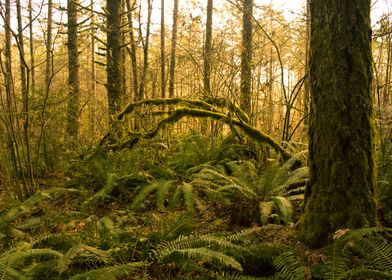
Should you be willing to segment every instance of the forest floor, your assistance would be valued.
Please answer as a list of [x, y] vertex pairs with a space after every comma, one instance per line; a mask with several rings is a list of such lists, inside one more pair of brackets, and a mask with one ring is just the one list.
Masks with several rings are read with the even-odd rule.
[[107, 154], [98, 154], [93, 158], [76, 163], [61, 172], [54, 172], [38, 180], [41, 190], [24, 201], [12, 200], [8, 193], [2, 192], [0, 207], [0, 271], [1, 279], [302, 279], [391, 279], [392, 256], [391, 231], [387, 229], [371, 228], [343, 231], [337, 234], [332, 244], [323, 248], [314, 250], [303, 244], [298, 237], [295, 225], [299, 218], [304, 186], [308, 177], [308, 170], [305, 164], [306, 153], [300, 151], [288, 162], [261, 163], [261, 159], [254, 158], [260, 151], [249, 152], [249, 147], [235, 143], [223, 143], [213, 148], [206, 146], [203, 138], [191, 136], [164, 150], [157, 140], [147, 142], [130, 151], [124, 151]]

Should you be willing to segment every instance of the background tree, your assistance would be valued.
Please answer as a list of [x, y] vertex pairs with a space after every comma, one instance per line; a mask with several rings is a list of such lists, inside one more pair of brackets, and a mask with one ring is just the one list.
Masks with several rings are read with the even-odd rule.
[[373, 145], [371, 85], [372, 81], [372, 63], [370, 17], [370, 1], [366, 0], [336, 2], [331, 0], [318, 1], [312, 0], [310, 4], [312, 17], [311, 26], [310, 59], [310, 73], [312, 108], [310, 116], [309, 147], [310, 181], [305, 196], [304, 214], [301, 219], [300, 228], [303, 239], [312, 246], [321, 246], [330, 241], [331, 236], [337, 229], [356, 228], [375, 225], [375, 195]]
[[121, 23], [121, 0], [107, 0], [106, 12], [107, 14], [107, 63], [106, 65], [107, 69], [107, 88], [108, 102], [109, 114], [112, 115], [119, 109], [120, 103], [120, 96], [122, 92], [122, 88], [121, 53], [121, 29], [120, 31]]
[[129, 29], [129, 33], [131, 50], [129, 52], [131, 60], [132, 72], [132, 76], [133, 86], [132, 86], [134, 93], [134, 99], [136, 102], [139, 96], [139, 82], [138, 78], [137, 57], [136, 51], [137, 47], [137, 44], [134, 37], [133, 30], [133, 25], [132, 12], [135, 8], [131, 5], [130, 0], [126, 0], [127, 12], [128, 23]]
[[177, 30], [178, 12], [178, 8], [179, 0], [174, 0], [173, 17], [172, 33], [171, 46], [170, 64], [169, 81], [169, 97], [172, 98], [174, 97], [174, 82], [176, 58], [177, 38]]
[[79, 97], [79, 64], [78, 41], [78, 21], [77, 23], [78, 15], [77, 11], [78, 7], [78, 0], [68, 0], [67, 10], [68, 16], [68, 22], [67, 26], [68, 30], [68, 71], [69, 75], [68, 82], [68, 92], [69, 90], [67, 121], [67, 133], [73, 137], [77, 137], [78, 133]]
[[161, 0], [161, 16], [160, 29], [161, 27], [160, 34], [160, 51], [161, 71], [161, 97], [164, 98], [166, 97], [166, 87], [165, 66], [165, 0]]
[[204, 86], [204, 95], [208, 97], [210, 97], [211, 93], [211, 69], [212, 47], [212, 24], [213, 4], [213, 0], [208, 0], [207, 3], [207, 9], [206, 30], [205, 40], [204, 51], [204, 74], [203, 78]]
[[[152, 0], [148, 0], [147, 3], [147, 15], [146, 32], [145, 37], [143, 40], [142, 31], [142, 24], [139, 24], [139, 33], [141, 42], [143, 49], [143, 65], [140, 80], [139, 90], [137, 98], [138, 102], [139, 101], [143, 99], [145, 94], [145, 89], [147, 76], [148, 66], [148, 53], [150, 41], [150, 28], [151, 24], [152, 4]], [[140, 13], [139, 15], [139, 23], [140, 21]]]
[[253, 30], [252, 26], [253, 18], [253, 0], [244, 0], [243, 5], [243, 26], [242, 41], [241, 64], [241, 83], [240, 87], [241, 97], [241, 109], [245, 111], [249, 116], [251, 116], [252, 76], [252, 34]]

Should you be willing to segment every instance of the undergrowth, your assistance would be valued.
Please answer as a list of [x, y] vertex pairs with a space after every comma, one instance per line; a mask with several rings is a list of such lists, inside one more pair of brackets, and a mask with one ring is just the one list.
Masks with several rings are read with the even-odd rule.
[[96, 153], [94, 157], [72, 166], [62, 178], [65, 183], [49, 188], [43, 188], [24, 202], [9, 200], [0, 205], [0, 279], [287, 279], [391, 279], [392, 263], [391, 230], [374, 228], [337, 231], [333, 245], [320, 251], [312, 251], [297, 240], [295, 226], [308, 175], [306, 164], [306, 151], [298, 152], [287, 162], [262, 157], [263, 148], [255, 148], [253, 144], [235, 141], [233, 137], [212, 140], [203, 136], [190, 136], [183, 139], [154, 139], [141, 143], [131, 151], [107, 153]]

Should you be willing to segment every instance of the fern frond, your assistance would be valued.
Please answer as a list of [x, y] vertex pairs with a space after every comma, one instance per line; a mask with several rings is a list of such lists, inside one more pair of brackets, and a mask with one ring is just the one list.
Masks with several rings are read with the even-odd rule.
[[388, 271], [382, 271], [365, 267], [361, 266], [362, 267], [356, 267], [347, 271], [343, 273], [337, 278], [335, 278], [340, 280], [351, 279], [375, 279], [380, 280], [384, 279], [388, 280], [392, 279], [392, 272]]
[[49, 249], [32, 249], [27, 248], [20, 250], [12, 251], [4, 254], [0, 259], [0, 279], [25, 279], [25, 273], [23, 270], [33, 262], [41, 262], [51, 260], [55, 260], [55, 263], [64, 256], [61, 253], [57, 251]]
[[102, 280], [113, 280], [124, 279], [129, 276], [136, 272], [139, 272], [141, 268], [145, 267], [147, 263], [139, 262], [134, 262], [136, 263], [131, 263], [100, 268], [91, 270], [85, 273], [76, 275], [70, 278], [70, 280], [85, 280], [89, 279]]
[[171, 188], [172, 188], [175, 182], [174, 180], [169, 180], [161, 183], [157, 189], [156, 196], [156, 200], [158, 209], [163, 211], [164, 209], [165, 211], [165, 203], [166, 197], [170, 189]]
[[60, 260], [59, 262], [59, 266], [60, 272], [65, 272], [68, 268], [76, 259], [81, 258], [90, 262], [97, 263], [108, 263], [109, 259], [109, 253], [105, 251], [100, 250], [96, 248], [85, 245], [80, 244], [80, 245], [73, 246]]
[[192, 217], [186, 212], [178, 216], [173, 219], [163, 218], [162, 217], [159, 219], [160, 231], [160, 236], [161, 240], [172, 240], [184, 234], [191, 232], [192, 228], [195, 226]]
[[162, 244], [157, 247], [155, 251], [158, 259], [163, 255], [167, 254], [166, 252], [175, 250], [179, 249], [183, 249], [210, 246], [208, 247], [214, 246], [220, 248], [243, 248], [240, 246], [236, 245], [225, 239], [216, 237], [209, 235], [192, 235], [188, 236], [180, 236], [175, 240], [168, 242]]
[[287, 198], [279, 196], [274, 196], [270, 199], [274, 202], [274, 206], [276, 207], [280, 217], [284, 223], [286, 225], [288, 225], [290, 223], [292, 214], [292, 205], [290, 201]]
[[159, 187], [159, 182], [157, 181], [155, 181], [143, 187], [133, 200], [132, 204], [131, 205], [131, 209], [136, 210], [138, 210], [141, 206], [141, 205], [145, 200], [148, 196], [155, 192]]
[[[290, 176], [281, 184], [273, 189], [271, 193], [273, 195], [282, 195], [297, 194], [299, 190], [295, 191], [289, 188], [293, 185], [299, 185], [297, 184], [305, 185], [309, 176], [309, 168], [307, 167], [301, 167], [289, 173]], [[303, 193], [304, 189], [303, 191], [300, 193]]]
[[176, 258], [175, 254], [183, 257], [192, 259], [209, 263], [217, 262], [218, 264], [235, 269], [239, 271], [243, 270], [239, 262], [232, 257], [225, 254], [221, 252], [214, 251], [210, 249], [203, 247], [199, 247], [197, 248], [175, 249], [174, 250], [166, 251], [166, 255], [162, 255], [162, 261], [169, 260], [173, 257]]
[[171, 199], [169, 202], [169, 207], [172, 211], [174, 209], [180, 199], [182, 191], [182, 188], [178, 186], [177, 186]]
[[218, 279], [225, 280], [271, 280], [275, 278], [258, 277], [246, 275], [243, 275], [239, 273], [235, 274], [226, 274], [226, 273], [222, 275], [216, 275], [217, 280]]
[[283, 279], [292, 280], [301, 280], [306, 279], [305, 274], [305, 270], [303, 266], [296, 260], [295, 255], [291, 252], [285, 252], [281, 254], [274, 260], [274, 265], [276, 268], [280, 277]]
[[194, 208], [194, 198], [192, 194], [193, 189], [191, 184], [185, 183], [183, 183], [181, 187], [183, 194], [185, 207], [187, 212], [193, 213], [195, 209]]
[[86, 200], [83, 204], [83, 208], [88, 208], [90, 207], [99, 201], [106, 198], [110, 198], [110, 195], [115, 187], [117, 186], [116, 180], [117, 178], [117, 174], [111, 173], [109, 174], [108, 174], [106, 183], [103, 188]]
[[259, 227], [251, 227], [253, 228], [244, 229], [237, 233], [227, 236], [226, 239], [230, 241], [235, 241], [250, 240], [257, 239], [255, 240], [260, 240], [261, 238], [261, 233], [260, 235], [261, 228]]
[[259, 206], [260, 210], [260, 218], [262, 225], [266, 225], [268, 222], [268, 220], [273, 211], [274, 203], [273, 201], [266, 201], [264, 202], [260, 202]]

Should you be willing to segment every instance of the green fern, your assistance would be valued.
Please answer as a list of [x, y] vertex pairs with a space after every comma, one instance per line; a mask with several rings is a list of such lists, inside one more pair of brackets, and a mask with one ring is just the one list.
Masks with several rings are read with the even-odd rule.
[[0, 258], [0, 278], [5, 280], [10, 279], [14, 280], [19, 279], [26, 279], [26, 273], [33, 263], [47, 262], [48, 261], [53, 260], [53, 267], [56, 267], [57, 261], [63, 257], [63, 254], [55, 250], [47, 249], [32, 249], [29, 244], [24, 243], [19, 245], [19, 246], [2, 254]]
[[99, 206], [99, 203], [112, 199], [111, 194], [114, 189], [117, 185], [116, 181], [117, 177], [117, 175], [113, 173], [109, 173], [107, 177], [106, 183], [103, 188], [89, 198], [83, 203], [82, 208], [85, 209], [90, 209], [88, 208]]
[[136, 210], [138, 210], [141, 206], [142, 204], [147, 198], [149, 196], [155, 192], [156, 192], [160, 185], [160, 181], [153, 181], [153, 182], [143, 187], [139, 193], [135, 196], [131, 205], [131, 209]]
[[277, 272], [278, 276], [282, 279], [293, 280], [301, 280], [306, 279], [304, 267], [297, 261], [295, 255], [291, 252], [284, 252], [275, 259], [273, 263], [277, 270]]
[[220, 249], [234, 248], [238, 251], [245, 249], [223, 238], [220, 238], [209, 235], [191, 235], [189, 236], [181, 236], [174, 240], [169, 242], [165, 242], [157, 246], [154, 250], [154, 254], [159, 262], [166, 263], [175, 260], [179, 261], [188, 259], [195, 260], [199, 262], [215, 263], [225, 267], [230, 267], [237, 270], [242, 271], [242, 268], [236, 259], [219, 251]]
[[375, 279], [392, 279], [392, 243], [383, 238], [382, 234], [387, 231], [380, 228], [362, 228], [360, 229], [351, 230], [347, 229], [338, 231], [335, 235], [334, 241], [327, 253], [328, 258], [323, 267], [323, 277], [326, 279], [345, 279], [369, 277]]
[[278, 212], [279, 216], [285, 225], [288, 225], [291, 220], [292, 212], [292, 206], [290, 202], [287, 198], [279, 196], [272, 196], [271, 199], [276, 207]]
[[87, 272], [73, 276], [68, 279], [73, 280], [85, 280], [89, 279], [102, 280], [113, 280], [124, 279], [135, 273], [140, 273], [140, 269], [144, 268], [148, 264], [141, 262], [137, 262], [131, 263], [124, 264], [105, 267], [91, 270]]
[[162, 211], [165, 210], [165, 202], [168, 194], [171, 188], [175, 185], [175, 181], [173, 180], [170, 180], [162, 182], [156, 192], [156, 200], [158, 209]]
[[243, 241], [251, 242], [254, 240], [261, 240], [261, 232], [260, 234], [261, 228], [259, 227], [251, 227], [253, 228], [244, 229], [237, 233], [227, 236], [226, 239], [232, 242], [236, 242]]
[[80, 244], [72, 247], [59, 261], [59, 269], [61, 273], [62, 273], [68, 270], [70, 266], [78, 262], [95, 266], [95, 265], [100, 266], [109, 262], [109, 253], [106, 251], [100, 250], [96, 248], [85, 245]]

